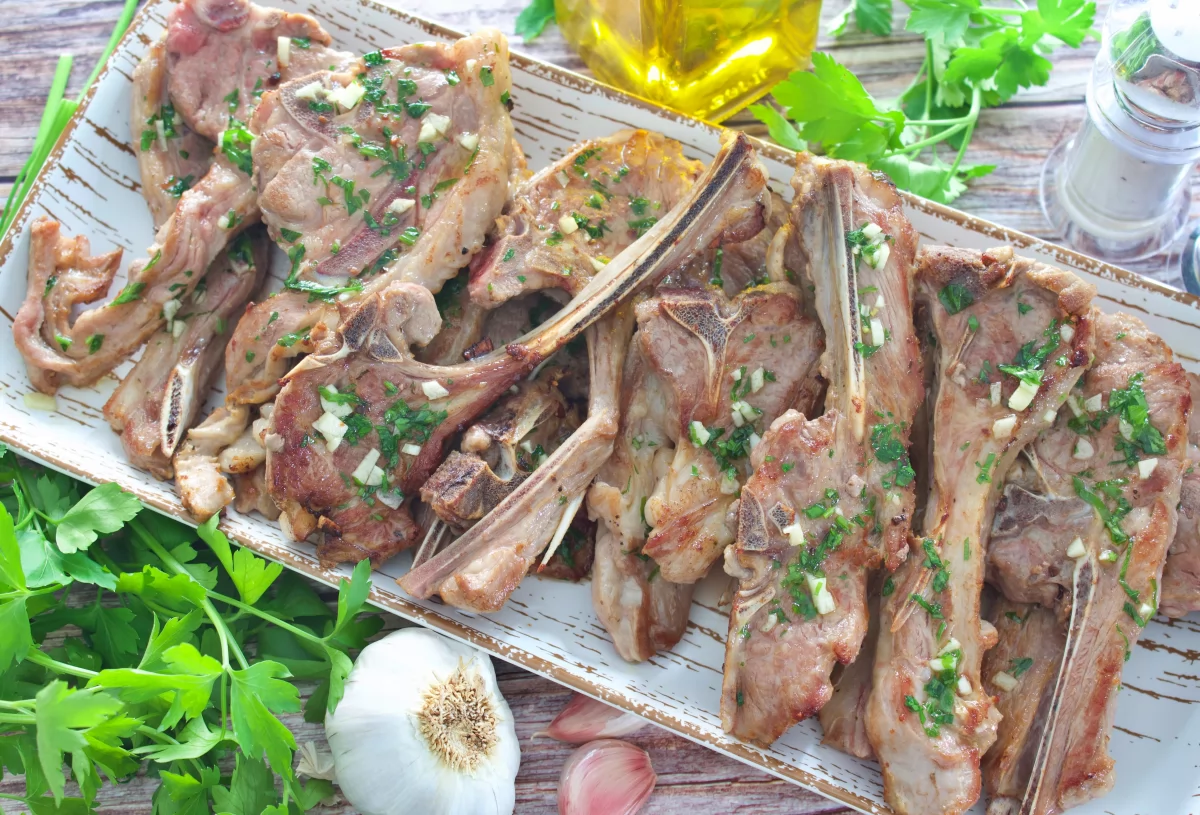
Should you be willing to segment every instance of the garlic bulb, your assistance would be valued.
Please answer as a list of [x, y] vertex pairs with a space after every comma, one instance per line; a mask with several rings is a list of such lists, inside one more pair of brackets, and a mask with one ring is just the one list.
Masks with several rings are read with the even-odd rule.
[[345, 798], [362, 815], [509, 815], [515, 808], [515, 779], [521, 757], [511, 711], [498, 689], [495, 673], [488, 655], [424, 628], [401, 629], [363, 649], [347, 679], [344, 698], [326, 718], [326, 734], [332, 751], [337, 781]]
[[534, 735], [545, 735], [562, 742], [580, 744], [597, 739], [620, 737], [631, 734], [645, 727], [647, 722], [639, 716], [616, 708], [581, 694], [574, 694], [570, 702], [553, 720], [547, 730]]
[[657, 780], [648, 755], [645, 751], [624, 741], [612, 739], [602, 739], [583, 745], [570, 756], [560, 775], [558, 794], [558, 808], [560, 815], [633, 815], [639, 811], [652, 793]]

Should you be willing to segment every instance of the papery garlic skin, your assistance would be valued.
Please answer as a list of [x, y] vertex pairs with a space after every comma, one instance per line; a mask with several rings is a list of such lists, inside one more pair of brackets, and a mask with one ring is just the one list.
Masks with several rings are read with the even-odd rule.
[[[346, 681], [345, 695], [333, 713], [326, 715], [326, 735], [333, 753], [337, 781], [345, 798], [362, 815], [509, 815], [515, 809], [515, 779], [521, 758], [512, 713], [498, 689], [494, 668], [486, 654], [424, 628], [401, 629], [363, 649]], [[439, 748], [426, 734], [432, 729], [444, 739]]]
[[560, 775], [558, 794], [558, 815], [634, 815], [639, 812], [652, 793], [657, 779], [646, 751], [626, 742], [610, 738], [591, 742], [577, 749], [568, 759]]
[[562, 742], [580, 744], [602, 738], [616, 738], [634, 733], [646, 726], [647, 722], [639, 716], [621, 710], [582, 694], [575, 693], [568, 704], [555, 718], [546, 730], [534, 735], [545, 735]]

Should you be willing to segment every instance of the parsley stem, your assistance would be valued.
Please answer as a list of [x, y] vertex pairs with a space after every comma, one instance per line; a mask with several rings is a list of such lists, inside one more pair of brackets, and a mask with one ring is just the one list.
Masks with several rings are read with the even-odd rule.
[[209, 595], [215, 600], [229, 605], [245, 613], [258, 617], [274, 626], [278, 627], [306, 640], [318, 645], [325, 644], [325, 639], [305, 630], [290, 624], [267, 612], [262, 611], [246, 603], [210, 590]]
[[85, 679], [90, 679], [97, 676], [98, 672], [60, 662], [52, 658], [33, 646], [26, 655], [27, 660], [58, 673]]
[[[142, 725], [136, 728], [136, 732], [159, 744], [167, 744], [177, 746], [181, 743], [169, 735], [144, 725]], [[196, 772], [198, 777], [202, 772], [202, 765], [195, 759], [187, 759], [187, 761]]]
[[[247, 669], [249, 664], [240, 648], [232, 638], [224, 620], [212, 604], [208, 596], [212, 593], [205, 589], [206, 597], [201, 602], [201, 607], [212, 623], [217, 633], [221, 649], [223, 669], [227, 672], [231, 669], [230, 653], [231, 649], [242, 669]], [[135, 519], [129, 522], [129, 527], [142, 542], [155, 553], [172, 572], [183, 575], [194, 581], [194, 576], [154, 539], [140, 522]]]
[[12, 710], [24, 713], [36, 707], [36, 700], [30, 699], [16, 702], [0, 701], [0, 709]]
[[955, 159], [952, 165], [945, 175], [946, 182], [953, 178], [959, 167], [972, 137], [974, 128], [977, 123], [980, 112], [982, 100], [982, 92], [977, 86], [973, 91], [971, 109], [967, 116], [970, 120]]
[[926, 148], [942, 142], [950, 137], [968, 128], [968, 122], [960, 122], [932, 136], [902, 147], [897, 149], [895, 153], [905, 153], [920, 152]]
[[[925, 64], [928, 75], [925, 83], [926, 95], [924, 114], [927, 118], [931, 114], [933, 97], [933, 84], [932, 67], [934, 63], [934, 57], [932, 40], [926, 39], [926, 51]], [[923, 134], [927, 138], [931, 135], [930, 132], [931, 123], [925, 122], [923, 129]]]
[[[23, 715], [19, 714], [9, 715], [0, 714], [0, 723], [11, 724], [25, 724], [32, 725], [36, 724], [36, 718], [32, 715]], [[0, 798], [12, 800], [25, 800], [18, 797], [5, 794], [0, 794]]]

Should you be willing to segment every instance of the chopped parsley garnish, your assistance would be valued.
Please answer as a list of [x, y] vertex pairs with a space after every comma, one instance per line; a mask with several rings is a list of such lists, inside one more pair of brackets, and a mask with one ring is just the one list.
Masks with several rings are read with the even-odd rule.
[[97, 352], [101, 349], [104, 338], [104, 334], [92, 334], [85, 340], [90, 355]]
[[1073, 476], [1073, 486], [1078, 497], [1090, 505], [1104, 524], [1113, 543], [1122, 544], [1129, 540], [1128, 536], [1121, 527], [1121, 521], [1131, 512], [1132, 507], [1124, 497], [1122, 488], [1128, 483], [1127, 479], [1114, 479], [1094, 483], [1095, 490], [1091, 489], [1080, 476]]
[[164, 191], [169, 195], [175, 198], [181, 197], [183, 193], [190, 189], [194, 185], [195, 176], [190, 174], [181, 178], [174, 175], [169, 176], [163, 186]]
[[377, 50], [368, 53], [363, 56], [364, 63], [369, 66], [378, 66], [389, 60], [382, 55], [381, 51]]
[[974, 304], [974, 297], [970, 290], [958, 283], [951, 282], [941, 289], [938, 294], [939, 301], [950, 315], [954, 315]]
[[255, 138], [253, 134], [242, 125], [231, 122], [231, 126], [221, 133], [221, 151], [239, 170], [248, 175], [252, 175], [252, 163], [251, 148]]
[[145, 282], [139, 281], [133, 281], [123, 287], [111, 304], [115, 306], [130, 303], [139, 300], [146, 286]]
[[639, 237], [643, 235], [659, 221], [656, 217], [648, 217], [627, 222], [628, 227], [636, 232]]
[[1019, 657], [1010, 660], [1008, 673], [1015, 678], [1018, 678], [1027, 672], [1034, 664], [1034, 659], [1027, 657]]
[[976, 479], [977, 483], [982, 484], [987, 483], [991, 483], [992, 479], [989, 473], [996, 459], [996, 453], [990, 452], [983, 462], [975, 461], [975, 465], [979, 470]]
[[944, 618], [942, 607], [940, 603], [931, 603], [924, 598], [914, 593], [910, 595], [910, 599], [925, 611], [931, 618], [940, 620]]
[[871, 446], [879, 462], [896, 464], [896, 469], [882, 477], [882, 487], [889, 490], [893, 485], [897, 487], [906, 487], [915, 481], [915, 473], [903, 444], [898, 434], [902, 429], [901, 425], [894, 423], [874, 425], [871, 430]]

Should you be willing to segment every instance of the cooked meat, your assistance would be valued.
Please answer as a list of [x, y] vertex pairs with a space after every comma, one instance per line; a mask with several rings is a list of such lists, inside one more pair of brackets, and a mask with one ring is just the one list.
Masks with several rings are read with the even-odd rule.
[[[342, 73], [325, 71], [285, 85], [264, 97], [250, 124], [260, 133], [253, 146], [265, 221], [292, 261], [285, 292], [253, 307], [240, 322], [230, 346], [231, 380], [239, 383], [229, 398], [253, 403], [271, 399], [294, 357], [309, 353], [370, 295], [394, 281], [415, 281], [436, 292], [481, 247], [488, 226], [503, 206], [514, 155], [510, 120], [501, 99], [509, 85], [506, 47], [498, 32], [486, 32], [449, 44], [424, 44], [384, 50], [369, 65], [361, 61]], [[342, 109], [337, 101], [322, 101], [334, 87], [368, 87], [365, 97], [352, 108], [331, 118], [324, 113]], [[452, 86], [447, 77], [461, 77]]]
[[270, 520], [276, 520], [280, 515], [280, 511], [271, 499], [266, 488], [265, 479], [265, 467], [260, 466], [247, 473], [236, 474], [233, 478], [236, 497], [234, 504], [235, 509], [240, 513], [247, 514], [253, 511], [257, 511]]
[[849, 663], [855, 658], [867, 626], [865, 589], [867, 568], [879, 565], [879, 553], [863, 541], [876, 520], [857, 465], [867, 457], [862, 443], [855, 440], [848, 419], [832, 408], [821, 419], [809, 420], [794, 410], [779, 416], [750, 455], [754, 472], [743, 489], [738, 515], [737, 544], [726, 553], [726, 571], [740, 580], [730, 617], [721, 707], [723, 729], [739, 738], [768, 746], [794, 723], [815, 714], [833, 693], [829, 678], [836, 662]]
[[[36, 304], [31, 290], [22, 309], [28, 317], [13, 330], [26, 363], [43, 371], [34, 381], [51, 392], [59, 384], [89, 385], [108, 372], [150, 338], [192, 294], [202, 275], [233, 237], [258, 219], [257, 193], [249, 175], [249, 134], [229, 136], [230, 115], [241, 115], [258, 100], [253, 90], [258, 78], [266, 77], [266, 61], [273, 57], [278, 35], [329, 41], [312, 18], [264, 9], [236, 0], [192, 0], [174, 7], [165, 41], [170, 96], [174, 109], [197, 134], [221, 142], [223, 152], [200, 179], [182, 193], [174, 212], [159, 228], [148, 259], [135, 262], [129, 272], [127, 285], [109, 304], [83, 312], [71, 323], [71, 305], [98, 301], [108, 288], [89, 280], [85, 299], [78, 284], [59, 294], [57, 285], [47, 287]], [[61, 351], [36, 336], [40, 333], [51, 333]], [[52, 326], [41, 326], [43, 313], [54, 317]], [[224, 90], [232, 84], [237, 94]]]
[[176, 484], [185, 508], [194, 519], [203, 522], [234, 501], [233, 487], [219, 465], [218, 457], [222, 450], [235, 443], [250, 424], [250, 408], [244, 405], [217, 408], [201, 424], [189, 430], [185, 443], [175, 455], [173, 461]]
[[1089, 361], [1094, 341], [1089, 308], [1094, 288], [1069, 273], [1013, 256], [1011, 248], [980, 252], [927, 247], [918, 258], [918, 295], [930, 317], [938, 351], [933, 406], [932, 484], [921, 551], [907, 560], [893, 576], [895, 590], [883, 603], [872, 691], [867, 710], [867, 733], [882, 766], [886, 801], [896, 813], [964, 813], [980, 795], [979, 759], [994, 740], [999, 716], [979, 680], [987, 630], [980, 617], [980, 596], [990, 527], [998, 489], [1018, 453], [1050, 424]]
[[812, 421], [793, 411], [772, 425], [752, 459], [756, 470], [741, 493], [736, 546], [726, 555], [726, 570], [740, 580], [730, 616], [722, 697], [722, 726], [737, 737], [769, 745], [793, 724], [818, 712], [833, 695], [832, 671], [856, 659], [867, 629], [867, 570], [904, 557], [915, 494], [915, 476], [907, 453], [909, 426], [923, 395], [921, 359], [913, 325], [911, 289], [916, 238], [895, 188], [860, 166], [800, 157], [795, 181], [796, 199], [793, 220], [826, 339], [821, 368], [827, 387], [824, 416]]
[[510, 208], [495, 222], [499, 238], [472, 262], [470, 281], [471, 301], [490, 308], [518, 296], [537, 290], [560, 289], [573, 296], [609, 261], [685, 197], [704, 169], [701, 162], [684, 158], [682, 145], [657, 133], [633, 129], [606, 138], [583, 143], [512, 191]]
[[[417, 359], [433, 365], [448, 366], [490, 351], [498, 344], [494, 339], [487, 349], [481, 349], [477, 344], [484, 340], [489, 311], [471, 300], [467, 286], [467, 272], [464, 272], [446, 282], [435, 298], [436, 303], [443, 320], [442, 328], [430, 343], [416, 352]], [[514, 338], [524, 332], [519, 332], [510, 338]]]
[[493, 509], [555, 451], [579, 425], [579, 420], [568, 407], [557, 386], [560, 371], [545, 371], [537, 380], [519, 383], [516, 394], [508, 395], [464, 433], [460, 451], [453, 451], [421, 488], [421, 497], [443, 521], [459, 532], [466, 530]]
[[1062, 668], [1041, 705], [1048, 711], [1041, 733], [1026, 742], [1019, 766], [1028, 789], [1023, 805], [1031, 815], [1050, 815], [1105, 794], [1114, 783], [1113, 762], [1106, 752], [1124, 660], [1157, 608], [1159, 579], [1175, 530], [1182, 474], [1188, 463], [1186, 437], [1191, 400], [1188, 378], [1165, 344], [1133, 316], [1120, 314], [1095, 317], [1096, 359], [1077, 390], [1068, 395], [1069, 408], [1030, 450], [1039, 486], [998, 514], [987, 554], [989, 571], [1001, 575], [1001, 588], [1058, 607], [1059, 617], [1070, 616]]
[[1018, 806], [1027, 786], [1029, 768], [1027, 763], [1032, 757], [1049, 712], [1045, 705], [1053, 691], [1066, 642], [1066, 631], [1055, 613], [1039, 606], [1020, 603], [1001, 598], [995, 604], [989, 618], [998, 631], [998, 644], [985, 654], [982, 676], [985, 690], [996, 699], [996, 708], [1001, 715], [995, 744], [984, 755], [982, 768], [987, 791], [992, 800], [990, 809], [1007, 804]]
[[647, 361], [640, 341], [631, 342], [625, 359], [619, 391], [620, 425], [611, 455], [600, 468], [586, 496], [589, 515], [598, 522], [592, 586], [593, 604], [601, 623], [609, 633], [619, 654], [628, 661], [643, 661], [679, 642], [687, 622], [694, 586], [677, 584], [658, 578], [658, 566], [640, 553], [649, 531], [642, 510], [654, 488], [659, 473], [667, 470], [671, 456], [666, 424], [672, 414], [670, 389]]
[[281, 379], [299, 357], [312, 353], [333, 333], [341, 317], [336, 304], [319, 300], [313, 301], [303, 293], [282, 291], [269, 297], [261, 303], [251, 304], [237, 324], [226, 351], [226, 377], [229, 384], [227, 399], [231, 404], [261, 404], [273, 398], [279, 391]]
[[[318, 516], [324, 517], [326, 534], [355, 535], [368, 539], [345, 520], [348, 513], [356, 518], [373, 491], [386, 496], [412, 495], [441, 461], [445, 439], [486, 410], [505, 389], [611, 309], [622, 298], [684, 258], [717, 242], [756, 233], [762, 228], [759, 198], [766, 178], [745, 138], [731, 138], [693, 197], [671, 211], [649, 233], [620, 255], [558, 316], [538, 332], [495, 353], [457, 366], [441, 368], [418, 363], [406, 354], [409, 341], [427, 342], [442, 321], [426, 288], [400, 283], [366, 300], [362, 309], [340, 330], [341, 348], [333, 353], [310, 356], [288, 376], [271, 419], [277, 445], [268, 444], [267, 477], [273, 497], [280, 504], [295, 536], [302, 539], [316, 530]], [[329, 450], [310, 434], [325, 412], [317, 387], [337, 387], [340, 405], [352, 406], [353, 442]], [[374, 484], [360, 496], [361, 488], [343, 479], [359, 468]], [[396, 538], [372, 541], [372, 551], [396, 550]], [[373, 461], [364, 467], [357, 441]], [[376, 459], [387, 466], [375, 474]]]
[[[913, 272], [918, 236], [904, 214], [902, 198], [891, 182], [857, 163], [820, 161], [800, 153], [793, 185], [797, 193], [792, 222], [799, 236], [808, 276], [815, 286], [815, 305], [828, 335], [821, 369], [829, 386], [825, 407], [837, 409], [852, 422], [854, 438], [868, 443], [867, 465], [861, 476], [874, 497], [883, 538], [871, 541], [881, 552], [890, 571], [895, 569], [906, 555], [917, 488], [908, 453], [913, 416], [925, 398], [921, 354], [913, 323]], [[846, 285], [830, 285], [829, 269], [846, 268]], [[835, 199], [842, 210], [830, 205]]]
[[[247, 0], [185, 0], [173, 8], [167, 25], [166, 42], [169, 95], [176, 109], [192, 129], [214, 142], [220, 142], [223, 132], [245, 124], [264, 93], [275, 88], [280, 81], [308, 74], [346, 57], [326, 49], [332, 39], [313, 17], [255, 5]], [[287, 42], [287, 59], [279, 51], [281, 38]]]
[[152, 43], [134, 72], [131, 105], [131, 131], [137, 141], [137, 155], [141, 177], [141, 191], [148, 204], [156, 228], [162, 225], [174, 211], [182, 193], [206, 173], [212, 159], [213, 144], [193, 131], [176, 112], [167, 94], [166, 56], [164, 42]]
[[536, 573], [541, 577], [577, 582], [591, 574], [594, 561], [596, 529], [597, 525], [580, 513], [576, 513], [570, 526], [549, 561], [536, 567]]
[[640, 509], [649, 531], [641, 551], [657, 562], [663, 579], [684, 584], [700, 580], [733, 540], [735, 531], [731, 512], [739, 486], [749, 473], [748, 455], [757, 438], [782, 413], [810, 393], [821, 344], [819, 327], [802, 312], [800, 291], [788, 283], [774, 283], [742, 292], [730, 302], [718, 290], [661, 290], [657, 296], [637, 306], [639, 329], [635, 340], [669, 396], [662, 440], [641, 439], [643, 443], [662, 446], [655, 454], [657, 482]]
[[[26, 297], [15, 318], [13, 329], [15, 344], [24, 358], [30, 381], [40, 391], [53, 394], [61, 384], [85, 384], [88, 380], [76, 374], [75, 358], [66, 354], [74, 345], [70, 330], [70, 318], [74, 307], [96, 301], [106, 292], [118, 268], [122, 254], [120, 250], [97, 256], [90, 256], [90, 244], [84, 236], [69, 238], [61, 235], [59, 222], [39, 217], [31, 226]], [[104, 341], [102, 336], [89, 342], [97, 347]], [[87, 343], [80, 349], [87, 353]]]
[[479, 523], [431, 560], [417, 566], [398, 582], [408, 593], [426, 598], [434, 591], [449, 605], [477, 612], [498, 612], [547, 545], [563, 538], [599, 466], [609, 457], [618, 426], [616, 392], [624, 350], [630, 331], [630, 318], [619, 313], [605, 318], [587, 332], [592, 385], [587, 419]]
[[1188, 427], [1189, 463], [1183, 473], [1177, 530], [1163, 574], [1160, 607], [1161, 612], [1169, 617], [1182, 617], [1191, 612], [1200, 610], [1200, 411], [1195, 408], [1200, 401], [1200, 378], [1188, 373], [1188, 378], [1193, 405]]
[[879, 629], [880, 594], [885, 580], [878, 572], [868, 584], [868, 614], [867, 631], [856, 659], [833, 673], [833, 694], [818, 713], [824, 735], [822, 743], [863, 759], [875, 758], [866, 730], [865, 712], [872, 686], [875, 650]]
[[206, 270], [231, 238], [253, 222], [257, 212], [253, 188], [247, 175], [219, 157], [204, 177], [181, 195], [176, 211], [158, 231], [149, 259], [136, 261], [129, 271], [129, 282], [110, 303], [85, 311], [72, 321], [72, 309], [77, 305], [93, 303], [104, 296], [116, 270], [119, 254], [106, 256], [107, 265], [63, 270], [59, 275], [47, 275], [40, 287], [31, 285], [14, 325], [14, 339], [31, 372], [31, 379], [39, 389], [50, 393], [63, 384], [89, 386], [139, 348], [193, 292], [203, 275], [194, 270]]
[[479, 251], [490, 223], [502, 210], [514, 159], [511, 124], [505, 103], [510, 87], [506, 41], [498, 31], [485, 31], [448, 44], [425, 43], [377, 51], [340, 71], [321, 71], [281, 85], [277, 93], [265, 94], [249, 125], [256, 134], [253, 151], [264, 219], [293, 262], [286, 286], [321, 297], [362, 290], [366, 296], [395, 281], [420, 283], [435, 292]]
[[104, 415], [114, 430], [121, 434], [122, 444], [131, 462], [163, 479], [172, 477], [171, 456], [196, 417], [222, 361], [229, 324], [265, 278], [268, 261], [266, 235], [258, 230], [235, 238], [232, 249], [218, 258], [169, 325], [152, 336], [141, 357], [104, 406]]
[[[735, 494], [746, 475], [750, 447], [758, 433], [791, 404], [812, 402], [812, 373], [821, 345], [817, 323], [802, 313], [799, 291], [788, 283], [776, 283], [749, 290], [729, 301], [718, 289], [660, 289], [658, 295], [636, 306], [639, 326], [629, 357], [622, 387], [621, 429], [612, 459], [601, 469], [588, 495], [589, 513], [600, 522], [592, 597], [599, 616], [624, 658], [639, 662], [679, 640], [692, 593], [673, 584], [699, 581], [733, 538]], [[692, 429], [696, 421], [704, 433]]]

